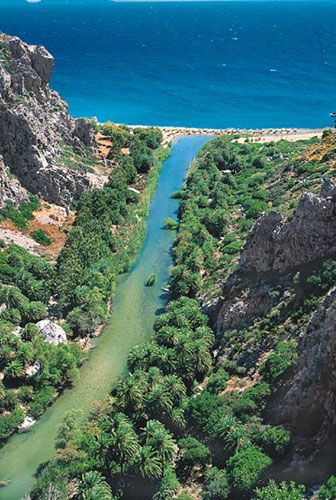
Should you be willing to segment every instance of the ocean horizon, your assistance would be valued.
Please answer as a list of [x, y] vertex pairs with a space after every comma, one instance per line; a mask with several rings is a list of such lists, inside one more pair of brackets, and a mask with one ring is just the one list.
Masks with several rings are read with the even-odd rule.
[[198, 2], [124, 2], [75, 0], [75, 2], [46, 0], [36, 3], [17, 1], [2, 3], [0, 7], [0, 31], [19, 36], [28, 43], [44, 45], [57, 58], [52, 85], [69, 103], [71, 113], [77, 116], [96, 116], [100, 121], [111, 120], [119, 123], [213, 128], [322, 127], [331, 125], [329, 113], [336, 110], [336, 44], [334, 36], [334, 21], [336, 17], [336, 2], [304, 0]]

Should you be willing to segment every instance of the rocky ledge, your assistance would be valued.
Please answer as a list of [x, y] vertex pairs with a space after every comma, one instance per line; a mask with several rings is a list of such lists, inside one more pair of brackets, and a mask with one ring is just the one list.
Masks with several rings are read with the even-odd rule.
[[336, 252], [336, 189], [332, 181], [325, 181], [323, 185], [319, 196], [312, 193], [308, 193], [302, 196], [291, 220], [287, 220], [277, 212], [269, 212], [259, 219], [250, 232], [240, 258], [240, 269], [247, 272], [260, 273], [274, 271], [283, 273], [294, 267], [311, 262], [319, 258], [325, 258]]
[[254, 320], [268, 313], [276, 305], [278, 298], [272, 293], [273, 287], [269, 283], [275, 282], [278, 288], [286, 289], [287, 275], [304, 266], [323, 258], [327, 258], [336, 254], [336, 186], [330, 181], [324, 181], [320, 195], [308, 193], [302, 196], [292, 218], [287, 220], [277, 212], [269, 212], [260, 217], [250, 231], [240, 257], [240, 264], [237, 272], [224, 285], [224, 297], [217, 305], [217, 328], [219, 337], [227, 330], [245, 328], [252, 324]]
[[[0, 198], [10, 198], [19, 203], [24, 193], [12, 179], [9, 188], [6, 180], [8, 172], [15, 176], [22, 187], [51, 203], [67, 206], [93, 185], [100, 184], [94, 173], [87, 174], [86, 163], [95, 148], [94, 131], [89, 121], [82, 119], [74, 119], [69, 115], [67, 105], [56, 92], [48, 88], [54, 65], [54, 58], [44, 47], [28, 45], [17, 38], [0, 33], [0, 153], [3, 161], [0, 161]], [[74, 155], [76, 159], [76, 169], [64, 162], [65, 153]]]

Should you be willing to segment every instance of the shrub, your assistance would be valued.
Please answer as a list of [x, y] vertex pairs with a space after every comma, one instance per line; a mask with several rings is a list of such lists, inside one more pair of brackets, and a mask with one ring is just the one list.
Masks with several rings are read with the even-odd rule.
[[222, 469], [218, 469], [217, 467], [212, 467], [206, 472], [205, 483], [202, 495], [202, 500], [224, 500], [228, 498], [229, 492], [229, 487], [227, 475], [226, 471]]
[[178, 222], [170, 218], [166, 218], [164, 221], [164, 225], [165, 229], [170, 230], [176, 230], [178, 227]]
[[287, 342], [279, 342], [276, 347], [274, 352], [269, 356], [265, 363], [261, 368], [260, 371], [264, 376], [264, 377], [270, 381], [274, 381], [280, 378], [284, 374], [286, 370], [294, 364], [297, 358], [297, 354], [296, 350], [297, 344], [295, 341], [289, 341]]
[[39, 417], [41, 415], [54, 399], [56, 392], [55, 388], [51, 386], [46, 386], [40, 390], [35, 394], [31, 403], [30, 404], [30, 410], [31, 414], [35, 417]]
[[330, 476], [326, 483], [321, 486], [318, 493], [318, 499], [321, 500], [332, 500], [336, 498], [336, 476], [334, 475]]
[[197, 465], [203, 467], [210, 463], [211, 458], [211, 454], [209, 448], [196, 439], [192, 437], [187, 437], [178, 441], [178, 445], [180, 449], [180, 457], [178, 462], [179, 466], [183, 469], [187, 468], [191, 468]]
[[51, 245], [53, 240], [52, 240], [44, 230], [40, 229], [33, 231], [31, 234], [34, 240], [39, 243], [45, 246], [47, 246]]
[[229, 379], [229, 374], [223, 368], [219, 368], [216, 372], [210, 375], [206, 388], [209, 392], [213, 394], [217, 394], [222, 391], [226, 388], [227, 382]]
[[228, 460], [229, 480], [231, 485], [242, 493], [247, 493], [255, 486], [261, 474], [266, 468], [270, 466], [272, 462], [271, 458], [266, 455], [258, 448], [254, 446], [251, 446], [237, 453]]
[[268, 427], [264, 430], [262, 432], [259, 438], [260, 444], [266, 452], [271, 456], [280, 456], [284, 454], [289, 444], [291, 436], [289, 431], [279, 425], [278, 427]]
[[8, 438], [17, 428], [24, 420], [24, 412], [20, 408], [16, 408], [10, 415], [0, 416], [0, 442], [2, 442]]
[[253, 500], [304, 500], [305, 487], [302, 485], [298, 485], [294, 482], [287, 483], [283, 482], [277, 485], [272, 479], [267, 486], [257, 489]]

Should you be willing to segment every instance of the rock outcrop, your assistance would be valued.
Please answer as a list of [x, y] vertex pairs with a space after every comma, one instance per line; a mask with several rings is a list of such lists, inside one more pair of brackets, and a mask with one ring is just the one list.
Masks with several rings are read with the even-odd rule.
[[[92, 185], [94, 174], [88, 175], [85, 168], [85, 159], [95, 145], [94, 133], [91, 124], [84, 119], [76, 120], [69, 115], [66, 104], [57, 93], [48, 87], [54, 65], [54, 59], [44, 47], [27, 45], [18, 38], [0, 34], [0, 153], [6, 166], [16, 177], [24, 188], [50, 202], [66, 206], [76, 199]], [[65, 148], [73, 152], [78, 161], [75, 169], [69, 167], [63, 159]]]
[[314, 438], [315, 444], [324, 440], [328, 435], [331, 429], [335, 428], [336, 420], [336, 290], [334, 286], [329, 292], [313, 316], [306, 330], [301, 336], [301, 340], [299, 344], [299, 357], [294, 376], [290, 380], [285, 395], [282, 394], [277, 413], [279, 422], [294, 427], [296, 436]]
[[28, 195], [27, 192], [13, 176], [11, 176], [8, 168], [4, 164], [2, 157], [0, 155], [0, 208], [3, 208], [6, 204], [9, 199], [16, 205], [28, 199]]
[[240, 264], [236, 274], [229, 279], [224, 288], [223, 298], [217, 306], [217, 313], [216, 318], [218, 335], [222, 336], [226, 330], [237, 329], [248, 327], [257, 319], [268, 313], [279, 301], [279, 293], [274, 293], [273, 283], [284, 292], [288, 284], [287, 275], [293, 274], [299, 268], [322, 258], [326, 258], [336, 255], [336, 186], [331, 182], [325, 180], [319, 197], [311, 192], [302, 196], [292, 218], [286, 219], [276, 212], [268, 212], [259, 219], [251, 229], [241, 253]]
[[66, 333], [62, 327], [48, 319], [46, 319], [38, 322], [36, 325], [40, 332], [43, 336], [45, 341], [52, 344], [56, 345], [60, 344], [67, 343], [67, 338]]
[[326, 181], [319, 196], [312, 193], [308, 193], [302, 196], [291, 220], [286, 220], [279, 214], [275, 212], [270, 212], [261, 217], [252, 229], [247, 239], [246, 244], [242, 251], [240, 262], [240, 269], [247, 272], [260, 273], [274, 271], [283, 273], [294, 267], [311, 262], [319, 258], [325, 258], [336, 252], [336, 188], [330, 181]]

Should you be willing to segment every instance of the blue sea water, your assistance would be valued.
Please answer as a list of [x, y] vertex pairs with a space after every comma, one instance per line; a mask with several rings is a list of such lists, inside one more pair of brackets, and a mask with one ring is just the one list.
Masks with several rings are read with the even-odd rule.
[[100, 119], [133, 124], [181, 125], [200, 127], [273, 127], [277, 126], [316, 127], [330, 124], [329, 113], [336, 110], [336, 40], [335, 36], [336, 2], [332, 0], [290, 1], [258, 1], [131, 3], [117, 3], [107, 0], [43, 0], [39, 3], [29, 3], [24, 0], [0, 0], [0, 30], [19, 36], [30, 43], [44, 44], [55, 56], [57, 61], [52, 84], [69, 103], [71, 112], [77, 116], [96, 116]]

